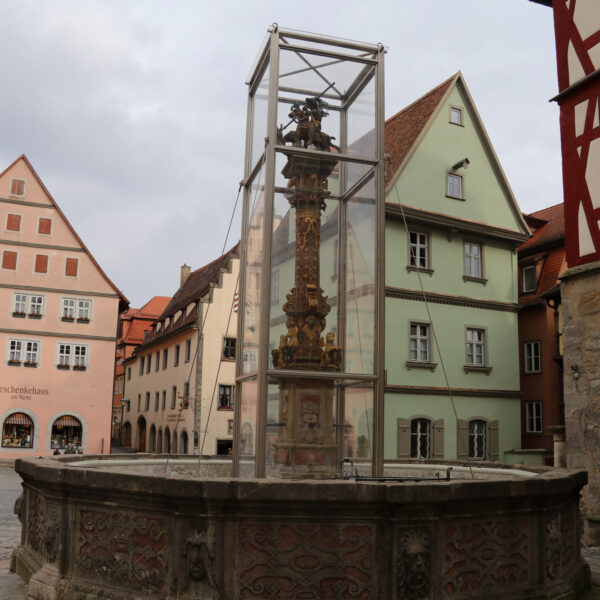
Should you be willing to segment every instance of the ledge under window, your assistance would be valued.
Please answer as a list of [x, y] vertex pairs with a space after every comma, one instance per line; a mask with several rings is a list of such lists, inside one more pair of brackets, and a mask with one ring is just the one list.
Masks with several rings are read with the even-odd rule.
[[24, 367], [35, 368], [39, 365], [38, 364], [37, 362], [25, 362], [23, 363]]
[[430, 276], [432, 276], [434, 272], [434, 269], [420, 267], [418, 268], [414, 266], [407, 265], [406, 269], [408, 273], [409, 272], [418, 272], [427, 274]]
[[448, 198], [461, 201], [465, 201], [465, 198], [463, 197], [452, 196], [447, 194], [445, 194], [445, 197]]
[[492, 369], [493, 368], [489, 366], [477, 365], [464, 365], [464, 371], [465, 373], [474, 372], [481, 372], [487, 374], [485, 375], [489, 375]]
[[63, 316], [61, 319], [61, 321], [66, 322], [74, 322], [74, 318], [73, 317]]
[[21, 365], [21, 361], [11, 360], [9, 360], [7, 364], [10, 366], [19, 366]]
[[84, 365], [74, 365], [73, 368], [74, 371], [85, 371], [87, 367]]
[[40, 319], [42, 318], [42, 314], [38, 313], [30, 313], [28, 316], [28, 318], [33, 319]]
[[90, 319], [88, 318], [78, 318], [77, 321], [77, 323], [89, 323], [90, 321]]
[[437, 367], [437, 363], [432, 362], [410, 361], [406, 361], [405, 365], [407, 369], [417, 368], [420, 369], [428, 369], [433, 372]]
[[469, 281], [471, 282], [480, 283], [484, 285], [486, 285], [488, 280], [487, 278], [468, 276], [469, 275], [463, 275], [463, 281], [465, 282]]
[[20, 318], [24, 318], [26, 317], [26, 313], [25, 312], [15, 311], [12, 314], [13, 317]]
[[68, 370], [70, 369], [70, 365], [66, 364], [60, 364], [56, 365], [56, 368], [62, 370]]

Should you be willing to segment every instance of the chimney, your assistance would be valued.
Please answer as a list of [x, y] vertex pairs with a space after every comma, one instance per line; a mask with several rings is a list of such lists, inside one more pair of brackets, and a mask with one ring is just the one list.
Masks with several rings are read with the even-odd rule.
[[191, 272], [191, 267], [185, 264], [181, 266], [180, 277], [180, 288], [183, 287], [183, 286], [189, 277]]

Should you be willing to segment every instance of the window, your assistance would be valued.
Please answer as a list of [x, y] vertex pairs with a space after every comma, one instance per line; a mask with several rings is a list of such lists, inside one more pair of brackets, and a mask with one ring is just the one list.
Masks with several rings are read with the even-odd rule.
[[50, 218], [40, 217], [38, 221], [38, 234], [45, 235], [51, 235], [52, 225], [52, 219]]
[[89, 322], [91, 316], [92, 300], [78, 300], [77, 305], [77, 322]]
[[191, 340], [187, 339], [185, 343], [185, 355], [184, 362], [186, 363], [190, 361], [191, 349]]
[[25, 341], [25, 366], [37, 366], [39, 361], [39, 348], [40, 344], [36, 341]]
[[468, 242], [464, 242], [464, 272], [465, 276], [478, 279], [482, 278], [482, 247], [480, 243]]
[[176, 345], [174, 351], [174, 365], [175, 367], [178, 366], [179, 362], [180, 352], [180, 345]]
[[271, 303], [274, 304], [278, 303], [279, 299], [279, 269], [274, 269], [271, 274]]
[[219, 409], [233, 409], [232, 385], [219, 385]]
[[145, 397], [145, 401], [144, 410], [147, 411], [149, 410], [150, 402], [150, 392], [146, 392]]
[[462, 176], [450, 173], [447, 173], [447, 195], [454, 198], [458, 198], [462, 199], [463, 195]]
[[166, 348], [164, 349], [163, 350], [163, 364], [162, 366], [163, 370], [167, 368], [168, 364], [168, 349]]
[[542, 402], [526, 402], [526, 429], [527, 433], [543, 433], [542, 422]]
[[18, 255], [17, 252], [4, 250], [2, 254], [2, 268], [8, 270], [16, 270], [17, 266], [17, 259]]
[[137, 403], [137, 411], [140, 412], [141, 406], [141, 394], [138, 394]]
[[155, 412], [158, 412], [159, 408], [160, 396], [159, 392], [156, 392], [155, 395], [155, 409], [154, 407]]
[[6, 223], [5, 230], [8, 231], [19, 232], [21, 228], [21, 215], [18, 214], [8, 213]]
[[522, 292], [525, 293], [535, 292], [537, 285], [537, 280], [536, 265], [531, 265], [522, 268]]
[[537, 373], [541, 373], [541, 345], [540, 341], [533, 341], [524, 343], [524, 371], [526, 374]]
[[140, 362], [140, 367], [139, 374], [140, 376], [144, 374], [145, 362], [145, 357], [141, 357]]
[[171, 409], [175, 409], [176, 407], [177, 394], [177, 390], [176, 386], [173, 386], [172, 389], [171, 408]]
[[236, 359], [236, 338], [230, 338], [226, 337], [224, 340], [223, 358], [228, 359]]
[[25, 194], [25, 181], [21, 179], [12, 179], [11, 184], [11, 188], [10, 195], [15, 196], [23, 197]]
[[429, 269], [429, 236], [425, 233], [411, 231], [413, 232], [409, 232], [410, 243], [409, 252], [409, 266], [414, 268], [425, 269]]
[[78, 271], [78, 258], [65, 258], [65, 276], [70, 277], [77, 277]]
[[43, 312], [43, 307], [44, 297], [37, 295], [30, 296], [29, 311], [29, 317], [40, 317]]
[[164, 411], [166, 408], [166, 390], [163, 390], [162, 393], [162, 402], [161, 409]]
[[160, 351], [157, 351], [155, 355], [155, 372], [159, 371], [160, 367]]
[[243, 373], [248, 373], [253, 372], [257, 370], [257, 355], [256, 351], [248, 350], [250, 351], [244, 351], [242, 357], [243, 369]]
[[430, 362], [430, 343], [429, 324], [412, 323], [410, 325], [410, 360], [417, 362]]
[[27, 305], [28, 296], [24, 294], [15, 294], [13, 316], [23, 317], [26, 315]]
[[184, 398], [185, 400], [189, 400], [189, 392], [190, 386], [189, 381], [184, 383]]
[[66, 321], [74, 321], [75, 310], [75, 306], [76, 302], [75, 299], [69, 298], [62, 298], [62, 315], [61, 320]]
[[482, 420], [473, 420], [469, 422], [468, 456], [472, 459], [480, 459], [482, 460], [486, 458], [486, 423]]
[[34, 272], [44, 274], [48, 273], [48, 269], [49, 257], [48, 255], [40, 254], [35, 254], [35, 261]]
[[151, 369], [152, 358], [152, 354], [148, 354], [146, 357], [146, 373], [150, 373]]
[[25, 414], [16, 412], [9, 415], [3, 423], [2, 434], [2, 447], [15, 448], [33, 448], [34, 432], [34, 425], [32, 419]]
[[461, 108], [455, 107], [450, 107], [450, 123], [457, 125], [463, 125], [463, 112]]
[[430, 420], [421, 418], [411, 420], [411, 458], [429, 458], [430, 454]]
[[69, 369], [71, 364], [71, 346], [68, 344], [59, 344], [58, 359], [57, 367], [60, 369]]
[[467, 355], [467, 365], [478, 366], [485, 366], [485, 333], [483, 329], [477, 329], [467, 328], [466, 332], [467, 348], [466, 347]]
[[85, 370], [87, 366], [87, 357], [88, 351], [86, 345], [73, 345], [74, 364], [73, 368], [76, 370]]
[[227, 422], [227, 435], [233, 435], [233, 419], [229, 419]]
[[22, 358], [22, 349], [23, 343], [21, 340], [11, 339], [9, 341], [9, 349], [8, 364], [15, 365], [20, 365]]
[[127, 379], [128, 381], [131, 380], [131, 376], [132, 370], [130, 366], [127, 370]]

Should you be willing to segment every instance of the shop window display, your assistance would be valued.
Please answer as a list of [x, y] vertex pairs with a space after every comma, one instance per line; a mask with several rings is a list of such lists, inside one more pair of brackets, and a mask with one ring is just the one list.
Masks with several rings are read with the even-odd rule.
[[13, 413], [7, 417], [3, 424], [2, 437], [2, 448], [33, 448], [33, 438], [34, 428], [32, 420], [28, 416], [23, 413]]
[[59, 418], [53, 423], [51, 436], [52, 442], [52, 449], [62, 449], [66, 448], [69, 441], [77, 449], [82, 447], [82, 429], [80, 421], [74, 417], [69, 415], [66, 415]]

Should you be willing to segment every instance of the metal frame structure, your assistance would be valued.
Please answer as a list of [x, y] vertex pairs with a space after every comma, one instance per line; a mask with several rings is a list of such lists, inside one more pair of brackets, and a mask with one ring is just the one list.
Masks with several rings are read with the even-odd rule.
[[[370, 475], [379, 477], [383, 474], [384, 330], [384, 272], [384, 216], [384, 60], [385, 48], [380, 44], [372, 45], [279, 28], [275, 23], [270, 29], [265, 45], [247, 82], [249, 86], [243, 207], [240, 282], [240, 310], [238, 320], [238, 350], [236, 377], [236, 413], [234, 431], [233, 476], [266, 477], [266, 429], [282, 424], [267, 422], [267, 398], [269, 381], [275, 377], [324, 379], [331, 380], [338, 390], [361, 384], [373, 386], [371, 464]], [[339, 202], [338, 308], [346, 306], [346, 277], [347, 259], [344, 255], [347, 243], [347, 200], [367, 182], [374, 178], [374, 267], [373, 373], [313, 371], [309, 372], [292, 369], [275, 370], [269, 366], [271, 260], [273, 236], [274, 196], [284, 191], [276, 182], [277, 157], [292, 150], [278, 141], [278, 108], [283, 104], [290, 104], [301, 95], [316, 96], [317, 90], [285, 84], [304, 73], [317, 77], [324, 86], [317, 94], [331, 103], [327, 107], [339, 120], [340, 152], [335, 154], [307, 147], [294, 147], [292, 153], [298, 156], [339, 161], [340, 181], [344, 181], [348, 165], [363, 165], [366, 172], [347, 188], [329, 196]], [[262, 262], [260, 270], [257, 359], [257, 368], [248, 374], [244, 372], [243, 364], [246, 311], [246, 289], [248, 274], [248, 243], [251, 217], [258, 193], [264, 201], [262, 239]], [[348, 147], [348, 109], [371, 81], [374, 85], [374, 148], [371, 156], [361, 156]], [[243, 386], [247, 382], [256, 382], [256, 425], [254, 430], [253, 473], [243, 473], [241, 468], [242, 418], [245, 400]], [[267, 113], [264, 151], [257, 157], [256, 140], [260, 139], [254, 129], [257, 125], [257, 94], [264, 94], [264, 77], [268, 69]], [[343, 67], [345, 63], [364, 65], [344, 91], [321, 71], [327, 67]], [[280, 57], [282, 51], [295, 54], [302, 62], [299, 67], [280, 74]], [[342, 349], [346, 347], [346, 319], [345, 308], [337, 310], [337, 342]], [[338, 444], [337, 459], [339, 465], [344, 458], [342, 446], [344, 425], [337, 435]], [[336, 401], [335, 423], [344, 423], [343, 402]]]

